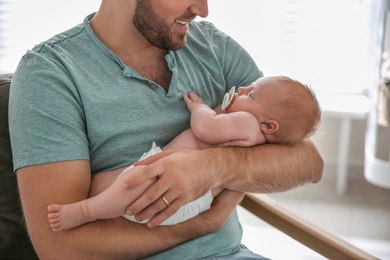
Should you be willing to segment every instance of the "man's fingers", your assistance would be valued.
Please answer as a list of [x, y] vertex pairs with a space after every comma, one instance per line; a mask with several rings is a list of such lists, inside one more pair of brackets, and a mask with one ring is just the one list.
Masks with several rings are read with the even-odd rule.
[[[176, 195], [167, 193], [170, 186], [168, 182], [164, 181], [163, 177], [161, 177], [153, 184], [136, 200], [126, 209], [128, 213], [136, 214], [141, 221], [152, 216], [156, 214], [168, 206], [176, 197]], [[163, 171], [159, 170], [155, 171], [161, 175], [162, 175]], [[151, 175], [154, 176], [154, 174]]]
[[170, 190], [168, 189], [168, 185], [164, 185], [163, 180], [160, 180], [160, 186], [156, 185], [157, 183], [152, 187], [152, 186], [136, 201], [128, 207], [129, 212], [135, 214], [136, 221], [142, 221], [151, 217], [153, 217], [150, 221], [149, 227], [154, 227], [160, 224], [173, 214], [182, 206], [187, 202], [187, 196], [179, 196]]
[[[159, 200], [157, 200], [154, 206], [153, 205], [154, 209], [158, 208], [162, 209], [158, 213], [154, 213], [155, 216], [150, 219], [147, 224], [148, 228], [153, 228], [159, 225], [170, 217], [178, 211], [182, 207], [184, 202], [179, 199], [177, 199], [171, 202], [168, 201], [169, 205], [164, 201], [165, 195]], [[244, 193], [236, 191], [228, 190], [224, 190], [216, 197], [213, 203], [215, 210], [221, 213], [226, 215], [231, 214], [235, 207], [240, 203], [244, 196]], [[153, 207], [151, 206], [138, 214], [142, 220], [150, 217], [150, 212], [147, 212]]]
[[164, 172], [164, 167], [157, 163], [152, 167], [138, 166], [137, 166], [131, 169], [132, 173], [126, 176], [124, 180], [123, 188], [128, 190], [136, 187], [140, 185], [146, 181], [154, 178], [159, 179], [159, 178]]
[[[131, 206], [129, 208], [135, 210], [132, 212], [135, 212], [135, 217], [137, 221], [143, 221], [143, 220], [151, 217], [157, 214], [171, 205], [168, 201], [168, 199], [163, 195], [159, 197], [152, 203], [148, 206], [142, 209], [136, 208], [137, 204], [135, 207]], [[171, 203], [173, 202], [172, 200]]]
[[169, 202], [165, 195], [163, 195], [153, 203], [135, 215], [135, 219], [140, 222], [151, 217], [152, 215], [152, 217], [148, 222], [148, 226], [149, 228], [153, 228], [159, 225], [175, 213], [181, 207], [180, 204], [179, 200], [172, 200]]
[[[147, 168], [142, 172], [146, 176], [142, 176], [138, 173], [139, 178], [149, 179], [150, 178], [158, 177], [158, 180], [153, 184], [136, 200], [128, 207], [126, 212], [130, 215], [135, 215], [136, 219], [140, 221], [153, 217], [150, 221], [150, 226], [153, 227], [159, 224], [169, 217], [186, 203], [198, 198], [203, 194], [210, 189], [209, 184], [209, 177], [202, 176], [196, 177], [197, 174], [187, 174], [189, 165], [194, 164], [199, 160], [193, 160], [193, 156], [188, 156], [193, 152], [185, 151], [182, 152], [170, 150], [146, 159], [140, 163], [150, 164], [142, 166]], [[129, 177], [129, 181], [134, 180]], [[189, 160], [184, 160], [189, 157]], [[141, 166], [136, 166], [136, 168]]]
[[170, 217], [178, 211], [181, 206], [179, 200], [174, 200], [170, 205], [165, 207], [165, 208], [152, 218], [148, 221], [147, 225], [149, 228], [153, 228], [159, 225]]
[[150, 156], [143, 160], [132, 163], [134, 164], [134, 166], [144, 165], [148, 165], [153, 163], [164, 157], [165, 157], [175, 152], [173, 151], [175, 150], [167, 150], [160, 153]]
[[[127, 209], [130, 212], [137, 215], [137, 216], [141, 221], [157, 214], [161, 211], [168, 207], [172, 209], [171, 204], [180, 196], [169, 189], [172, 182], [168, 182], [162, 177], [156, 182], [147, 189], [144, 194], [131, 204]], [[181, 196], [182, 200], [186, 199], [186, 196]]]
[[[132, 215], [134, 214], [138, 216], [137, 221], [141, 221], [149, 217], [163, 209], [165, 205], [164, 201], [161, 199], [163, 194], [166, 192], [167, 188], [161, 185], [157, 185], [155, 183], [149, 187], [141, 196], [130, 205], [126, 209], [127, 214]], [[160, 203], [157, 202], [160, 197]], [[139, 215], [142, 211], [143, 211], [143, 214]], [[146, 211], [144, 210], [149, 209]]]
[[158, 226], [174, 214], [178, 211], [180, 207], [180, 204], [177, 199], [170, 204], [170, 205], [166, 207], [156, 215], [152, 218], [149, 220], [147, 224], [149, 228], [153, 228]]

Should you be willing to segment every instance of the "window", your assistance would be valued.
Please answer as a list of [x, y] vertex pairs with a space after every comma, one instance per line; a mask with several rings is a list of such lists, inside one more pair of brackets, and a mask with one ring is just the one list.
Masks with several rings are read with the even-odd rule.
[[[360, 93], [364, 92], [369, 88], [367, 81], [368, 52], [367, 21], [366, 8], [363, 0], [241, 0], [208, 0], [210, 13], [206, 19], [212, 22], [219, 28], [229, 34], [245, 47], [254, 58], [260, 69], [267, 75], [283, 74], [295, 78], [308, 84], [318, 91], [335, 92]], [[64, 1], [52, 0], [0, 0], [0, 71], [14, 71], [21, 56], [36, 43], [40, 42], [57, 33], [83, 21], [84, 17], [98, 8], [101, 0], [68, 0]]]
[[354, 0], [249, 0], [209, 0], [209, 16], [205, 19], [212, 22], [219, 28], [234, 38], [247, 49], [265, 75], [286, 75], [307, 83], [317, 91], [353, 93], [363, 93], [369, 88], [368, 79], [368, 27], [367, 18], [368, 8], [364, 5], [364, 1]]
[[0, 72], [11, 72], [15, 70], [20, 59], [28, 49], [31, 49], [34, 45], [47, 39], [55, 34], [67, 29], [77, 24], [82, 22], [87, 15], [97, 10], [100, 4], [100, 0], [68, 0], [64, 1], [54, 0], [0, 0]]

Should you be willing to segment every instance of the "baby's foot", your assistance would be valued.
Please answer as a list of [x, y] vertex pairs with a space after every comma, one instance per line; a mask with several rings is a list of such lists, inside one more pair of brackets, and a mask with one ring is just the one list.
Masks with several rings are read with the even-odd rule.
[[58, 231], [70, 229], [81, 225], [90, 222], [84, 216], [79, 205], [77, 203], [73, 204], [63, 205], [56, 204], [52, 204], [48, 206], [48, 217], [50, 225], [53, 231]]
[[63, 230], [63, 226], [61, 220], [61, 216], [60, 212], [61, 208], [61, 205], [55, 204], [53, 204], [48, 206], [48, 217], [50, 225], [50, 226], [53, 230], [54, 231], [58, 231]]

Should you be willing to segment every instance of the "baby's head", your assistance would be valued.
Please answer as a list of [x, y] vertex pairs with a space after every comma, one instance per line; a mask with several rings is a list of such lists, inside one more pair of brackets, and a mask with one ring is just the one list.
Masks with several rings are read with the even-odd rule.
[[234, 98], [231, 105], [227, 108], [227, 112], [242, 111], [246, 111], [252, 113], [259, 121], [261, 129], [268, 143], [280, 143], [292, 145], [310, 136], [317, 130], [321, 115], [320, 107], [314, 93], [308, 86], [284, 76], [273, 76], [260, 78], [248, 87], [240, 87], [237, 94]]
[[294, 144], [299, 142], [305, 138], [310, 137], [317, 130], [321, 117], [321, 110], [317, 99], [311, 88], [297, 81], [284, 76], [276, 76], [272, 77], [275, 87], [275, 94], [278, 94], [270, 105], [271, 109], [267, 115], [271, 119], [278, 121], [279, 125], [279, 129], [273, 135], [269, 136], [269, 142], [275, 142], [287, 144]]

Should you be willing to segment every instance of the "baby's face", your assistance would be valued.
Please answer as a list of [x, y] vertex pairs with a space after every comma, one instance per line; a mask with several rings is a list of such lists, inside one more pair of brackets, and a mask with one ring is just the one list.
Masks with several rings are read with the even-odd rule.
[[232, 102], [226, 110], [228, 113], [240, 111], [245, 111], [250, 113], [254, 115], [261, 121], [265, 115], [267, 107], [269, 107], [273, 100], [273, 99], [277, 98], [277, 93], [279, 88], [276, 87], [277, 83], [273, 78], [268, 77], [264, 77], [259, 79], [247, 87], [239, 87], [237, 92], [234, 96]]

